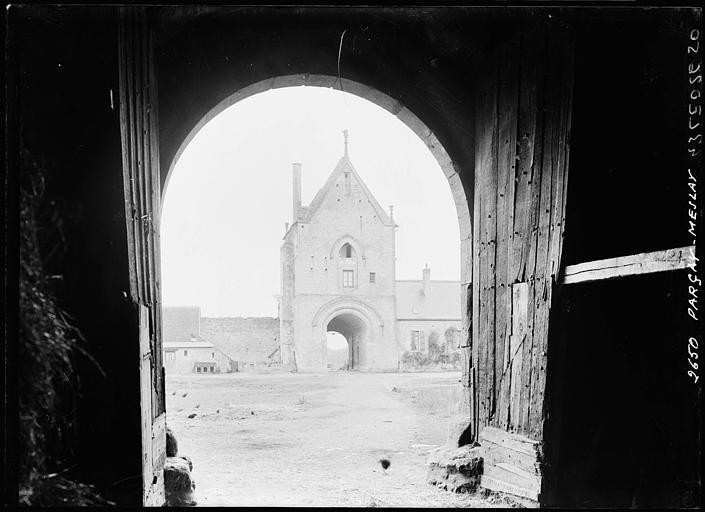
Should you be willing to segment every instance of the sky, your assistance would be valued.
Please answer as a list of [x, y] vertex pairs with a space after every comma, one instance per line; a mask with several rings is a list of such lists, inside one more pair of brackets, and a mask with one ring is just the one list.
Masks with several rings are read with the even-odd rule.
[[196, 134], [176, 162], [164, 194], [161, 225], [162, 303], [166, 306], [199, 306], [203, 317], [244, 316], [277, 316], [276, 296], [280, 291], [279, 258], [285, 223], [292, 221], [292, 162], [302, 163], [302, 203], [308, 206], [343, 154], [343, 129], [349, 130], [349, 157], [364, 182], [385, 210], [392, 204], [397, 225], [396, 279], [420, 279], [423, 266], [429, 264], [432, 279], [460, 280], [460, 249], [458, 221], [450, 186], [433, 155], [413, 131], [393, 115], [368, 100], [334, 89], [301, 86], [269, 90], [239, 101], [213, 118]]

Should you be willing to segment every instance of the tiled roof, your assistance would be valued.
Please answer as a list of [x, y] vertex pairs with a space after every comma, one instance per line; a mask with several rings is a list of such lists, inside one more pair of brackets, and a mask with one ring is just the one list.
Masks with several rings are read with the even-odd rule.
[[163, 350], [172, 349], [188, 349], [190, 348], [195, 349], [199, 348], [212, 349], [215, 347], [213, 343], [206, 341], [201, 341], [193, 342], [188, 341], [184, 342], [174, 342], [176, 343], [164, 342], [163, 345]]
[[401, 320], [410, 319], [438, 319], [461, 320], [461, 314], [460, 281], [429, 281], [429, 288], [426, 294], [423, 293], [423, 280], [408, 281], [399, 279], [396, 283], [396, 295], [397, 319]]
[[170, 307], [162, 308], [162, 324], [163, 328], [162, 335], [164, 343], [186, 343], [191, 342], [192, 336], [195, 336], [197, 341], [206, 341], [200, 335], [200, 308], [195, 306], [181, 307]]

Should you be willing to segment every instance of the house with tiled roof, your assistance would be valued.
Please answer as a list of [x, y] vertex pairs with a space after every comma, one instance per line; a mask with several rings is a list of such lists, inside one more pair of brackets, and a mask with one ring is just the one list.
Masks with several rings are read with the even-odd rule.
[[162, 307], [162, 320], [163, 356], [165, 371], [172, 373], [221, 373], [237, 371], [236, 362], [201, 334], [201, 319], [199, 307], [191, 306], [187, 307]]
[[441, 352], [450, 353], [458, 350], [460, 338], [461, 310], [458, 294], [459, 281], [431, 281], [431, 271], [427, 266], [422, 271], [422, 280], [396, 280], [396, 324], [397, 338], [406, 351], [429, 352], [429, 344], [436, 344]]

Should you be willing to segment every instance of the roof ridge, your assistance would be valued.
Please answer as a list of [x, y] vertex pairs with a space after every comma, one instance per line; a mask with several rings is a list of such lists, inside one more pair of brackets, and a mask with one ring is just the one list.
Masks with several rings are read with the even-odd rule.
[[334, 183], [341, 173], [347, 168], [351, 171], [360, 185], [363, 192], [372, 206], [381, 222], [386, 225], [394, 224], [391, 219], [381, 206], [364, 181], [357, 171], [349, 157], [346, 154], [341, 157], [324, 184], [318, 191], [309, 205], [307, 213], [307, 221], [311, 218], [320, 207], [328, 193], [332, 188]]

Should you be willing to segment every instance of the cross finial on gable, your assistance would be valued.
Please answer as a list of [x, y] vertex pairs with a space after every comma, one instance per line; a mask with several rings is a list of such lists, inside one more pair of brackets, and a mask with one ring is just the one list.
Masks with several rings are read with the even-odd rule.
[[348, 155], [348, 130], [346, 129], [341, 133], [343, 133], [344, 141], [344, 156], [347, 157]]

